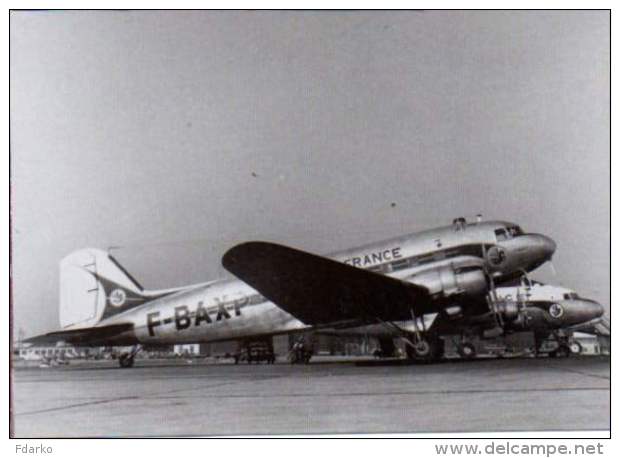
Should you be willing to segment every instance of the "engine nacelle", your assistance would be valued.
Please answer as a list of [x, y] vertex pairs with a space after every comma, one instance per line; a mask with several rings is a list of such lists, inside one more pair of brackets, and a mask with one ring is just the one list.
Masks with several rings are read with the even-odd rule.
[[486, 294], [488, 290], [488, 284], [487, 279], [483, 271], [478, 267], [474, 266], [455, 268], [451, 266], [444, 266], [437, 268], [428, 270], [412, 276], [408, 278], [410, 282], [428, 289], [431, 295], [439, 295], [446, 298], [457, 295], [478, 296]]
[[517, 320], [520, 316], [520, 310], [519, 306], [516, 302], [508, 301], [503, 301], [496, 304], [496, 310], [503, 320], [508, 322], [512, 322]]

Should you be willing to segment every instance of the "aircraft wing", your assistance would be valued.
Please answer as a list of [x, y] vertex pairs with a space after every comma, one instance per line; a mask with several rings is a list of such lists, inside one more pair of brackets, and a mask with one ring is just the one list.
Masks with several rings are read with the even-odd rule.
[[128, 323], [118, 324], [97, 327], [93, 327], [53, 332], [25, 339], [22, 343], [28, 343], [36, 345], [45, 345], [54, 344], [58, 342], [64, 342], [75, 345], [91, 346], [98, 345], [105, 345], [111, 338], [116, 337], [125, 332], [133, 330], [133, 324]]
[[226, 269], [261, 293], [265, 297], [307, 325], [322, 325], [346, 322], [366, 322], [406, 320], [411, 319], [411, 310], [417, 315], [437, 311], [436, 306], [431, 300], [426, 288], [358, 268], [323, 257], [273, 243], [259, 242], [247, 242], [231, 248], [222, 258], [222, 264]]

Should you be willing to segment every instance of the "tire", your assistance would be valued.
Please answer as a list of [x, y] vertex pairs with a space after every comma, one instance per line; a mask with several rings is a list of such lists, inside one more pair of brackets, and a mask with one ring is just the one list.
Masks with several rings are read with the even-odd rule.
[[412, 347], [410, 345], [406, 345], [407, 358], [413, 361], [425, 363], [435, 362], [442, 358], [444, 342], [440, 339], [433, 339], [431, 340], [421, 340]]
[[432, 350], [431, 345], [428, 341], [424, 340], [421, 340], [415, 344], [414, 349], [415, 354], [420, 358], [426, 359], [430, 355], [431, 355]]
[[463, 343], [459, 345], [457, 350], [459, 355], [463, 359], [470, 360], [475, 358], [476, 356], [476, 349], [474, 345], [470, 343]]

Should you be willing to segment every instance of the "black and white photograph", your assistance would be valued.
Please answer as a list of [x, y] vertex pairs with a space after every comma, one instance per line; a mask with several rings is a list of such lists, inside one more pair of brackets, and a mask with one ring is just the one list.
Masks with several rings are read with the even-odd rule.
[[610, 438], [611, 429], [611, 10], [64, 10], [9, 10], [10, 299], [9, 436], [15, 439], [177, 437], [345, 437], [487, 434]]

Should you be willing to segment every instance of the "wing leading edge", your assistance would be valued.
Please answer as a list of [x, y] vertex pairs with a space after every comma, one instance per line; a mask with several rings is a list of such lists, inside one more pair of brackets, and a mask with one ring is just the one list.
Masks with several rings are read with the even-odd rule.
[[222, 264], [226, 269], [261, 293], [265, 297], [307, 325], [325, 325], [346, 322], [366, 322], [406, 320], [411, 319], [412, 309], [416, 315], [437, 311], [425, 288], [309, 253], [277, 244], [262, 242], [247, 242], [231, 248], [222, 258]]

